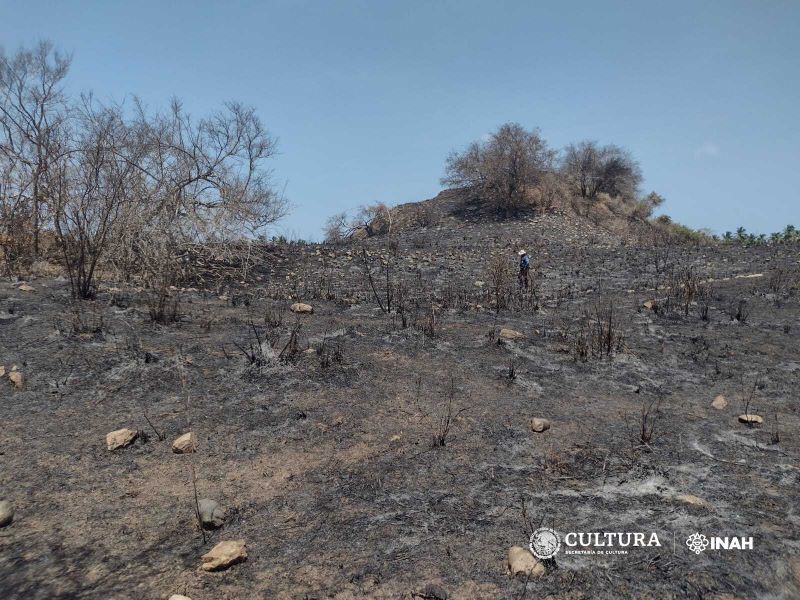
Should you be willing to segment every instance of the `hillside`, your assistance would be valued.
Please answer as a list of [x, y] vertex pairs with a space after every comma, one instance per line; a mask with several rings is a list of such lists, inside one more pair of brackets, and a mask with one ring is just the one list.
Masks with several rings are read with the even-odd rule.
[[[0, 380], [4, 418], [0, 488], [16, 509], [12, 523], [0, 531], [3, 598], [165, 598], [178, 593], [194, 598], [562, 598], [792, 598], [800, 596], [798, 493], [800, 346], [800, 257], [796, 246], [699, 245], [616, 233], [579, 215], [556, 211], [499, 222], [468, 213], [446, 192], [427, 203], [434, 215], [423, 224], [412, 219], [420, 205], [398, 206], [393, 234], [339, 244], [254, 245], [245, 264], [204, 262], [184, 288], [173, 290], [180, 317], [173, 325], [151, 322], [146, 289], [109, 281], [94, 301], [72, 304], [65, 279], [49, 276], [0, 284], [0, 364], [24, 374], [18, 388], [7, 376]], [[661, 546], [628, 548], [620, 555], [559, 553], [527, 574], [507, 574], [507, 552], [514, 546], [528, 547], [530, 533], [541, 526], [571, 532], [656, 532]], [[200, 570], [200, 556], [224, 540], [245, 540], [248, 559], [215, 574]], [[754, 550], [689, 550], [685, 540], [696, 532], [709, 536], [753, 536]], [[202, 534], [195, 522], [195, 485], [198, 498], [213, 499], [225, 510], [221, 527]], [[517, 291], [516, 252], [522, 246], [532, 256], [532, 287]], [[139, 433], [132, 445], [109, 451], [105, 434], [124, 427]], [[175, 454], [172, 441], [190, 430], [196, 435], [196, 453]], [[310, 315], [290, 311], [296, 301], [314, 306]], [[744, 413], [763, 416], [762, 424], [741, 423]]]

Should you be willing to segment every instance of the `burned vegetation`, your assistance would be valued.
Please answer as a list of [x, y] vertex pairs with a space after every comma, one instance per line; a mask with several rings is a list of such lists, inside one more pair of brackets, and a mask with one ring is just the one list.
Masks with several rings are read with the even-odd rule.
[[[61, 170], [39, 172], [42, 195], [7, 196], [2, 247], [7, 277], [0, 283], [0, 528], [0, 595], [5, 598], [251, 598], [697, 598], [795, 597], [800, 594], [800, 562], [791, 548], [800, 535], [797, 516], [800, 278], [797, 243], [741, 246], [691, 234], [649, 215], [661, 199], [619, 200], [638, 184], [638, 169], [623, 150], [584, 143], [572, 146], [562, 166], [535, 133], [508, 126], [497, 132], [496, 146], [479, 144], [448, 160], [449, 189], [431, 200], [334, 218], [328, 242], [315, 244], [238, 235], [240, 224], [261, 225], [279, 217], [286, 206], [257, 168], [249, 180], [237, 169], [269, 157], [274, 147], [253, 113], [235, 104], [204, 120], [192, 121], [177, 103], [165, 114], [137, 113], [135, 120], [92, 103], [79, 112], [85, 138], [52, 137], [74, 150]], [[618, 556], [560, 554], [540, 561], [528, 551], [530, 536], [542, 527], [598, 540], [604, 532], [656, 532], [663, 543]], [[482, 172], [482, 160], [509, 153], [498, 149], [534, 148], [524, 184], [509, 196], [475, 188], [495, 172]], [[755, 538], [754, 551], [694, 553], [684, 543], [695, 532]], [[30, 174], [23, 159], [6, 163], [6, 186]], [[531, 257], [523, 286], [517, 272], [517, 251], [524, 247]], [[47, 78], [60, 75], [57, 61], [41, 71]], [[125, 169], [129, 162], [147, 166], [146, 173]]]

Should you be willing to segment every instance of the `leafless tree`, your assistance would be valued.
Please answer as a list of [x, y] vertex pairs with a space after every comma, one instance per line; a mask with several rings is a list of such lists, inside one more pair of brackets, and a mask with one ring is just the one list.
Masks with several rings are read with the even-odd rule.
[[327, 220], [323, 231], [325, 242], [334, 244], [338, 244], [344, 242], [352, 232], [349, 219], [346, 212], [342, 212], [331, 216]]
[[5, 251], [28, 252], [34, 257], [39, 253], [41, 231], [47, 222], [49, 203], [48, 180], [52, 167], [64, 149], [62, 135], [68, 114], [66, 97], [61, 86], [69, 69], [71, 58], [56, 51], [50, 42], [41, 42], [32, 49], [22, 48], [12, 55], [7, 55], [0, 49], [0, 228], [0, 240], [4, 241]]
[[108, 249], [110, 239], [124, 229], [122, 221], [126, 215], [132, 213], [139, 199], [141, 174], [136, 164], [142, 160], [146, 148], [125, 123], [120, 107], [102, 107], [90, 97], [84, 97], [81, 105], [74, 110], [74, 138], [68, 140], [71, 150], [65, 153], [51, 166], [50, 181], [50, 206], [54, 231], [69, 276], [73, 296], [77, 298], [89, 298], [94, 295], [96, 270], [100, 259]]
[[140, 103], [136, 104], [137, 116], [129, 126], [146, 150], [135, 164], [141, 176], [138, 190], [141, 200], [126, 220], [127, 227], [118, 240], [124, 248], [132, 248], [134, 257], [151, 286], [162, 289], [175, 285], [182, 274], [179, 256], [194, 244], [218, 244], [220, 248], [229, 250], [237, 248], [231, 242], [254, 233], [284, 216], [288, 207], [286, 200], [273, 184], [270, 171], [263, 164], [276, 152], [276, 142], [267, 132], [253, 110], [236, 103], [225, 104], [224, 110], [195, 121], [182, 107], [179, 101], [173, 100], [168, 112], [150, 115]]
[[446, 175], [441, 180], [443, 185], [468, 191], [494, 211], [505, 216], [513, 215], [529, 204], [529, 193], [541, 180], [545, 172], [550, 171], [555, 156], [537, 130], [527, 130], [517, 123], [508, 123], [501, 126], [484, 141], [473, 142], [463, 153], [452, 152], [446, 160]]
[[611, 196], [631, 200], [635, 199], [642, 177], [641, 171], [638, 164], [626, 150], [614, 145], [599, 146], [595, 141], [586, 141], [576, 144], [571, 144], [564, 149], [560, 165], [562, 174], [582, 198], [595, 199], [600, 192]]

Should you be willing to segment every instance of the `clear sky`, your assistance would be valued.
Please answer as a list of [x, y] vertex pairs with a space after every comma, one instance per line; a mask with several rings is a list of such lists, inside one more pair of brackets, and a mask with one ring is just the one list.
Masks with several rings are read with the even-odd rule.
[[623, 145], [641, 162], [646, 186], [668, 198], [663, 211], [688, 225], [722, 231], [742, 225], [753, 231], [772, 232], [791, 222], [800, 226], [800, 2], [793, 0], [515, 2], [347, 0], [236, 2], [174, 1], [70, 1], [0, 0], [0, 42], [7, 51], [47, 38], [74, 56], [69, 88], [119, 100], [135, 92], [151, 106], [163, 106], [176, 95], [197, 115], [230, 99], [253, 105], [281, 146], [273, 167], [295, 209], [280, 228], [286, 234], [317, 240], [327, 215], [376, 200], [392, 204], [424, 199], [437, 194], [446, 155], [509, 120], [539, 129], [555, 148], [584, 138]]

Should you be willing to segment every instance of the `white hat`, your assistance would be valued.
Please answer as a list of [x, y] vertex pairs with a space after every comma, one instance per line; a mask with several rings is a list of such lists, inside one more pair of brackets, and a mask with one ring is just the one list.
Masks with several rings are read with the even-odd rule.
[[521, 256], [526, 255], [527, 253], [526, 251], [521, 249], [521, 250], [518, 251], [518, 255]]

